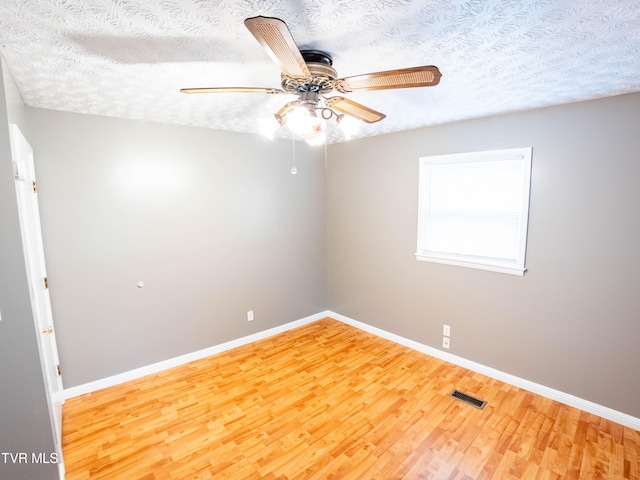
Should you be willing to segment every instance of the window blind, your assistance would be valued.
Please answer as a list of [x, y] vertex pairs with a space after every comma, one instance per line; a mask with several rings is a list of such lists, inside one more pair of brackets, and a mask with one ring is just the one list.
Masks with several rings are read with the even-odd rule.
[[523, 271], [528, 215], [530, 164], [530, 149], [513, 149], [506, 151], [498, 151], [422, 158], [420, 166], [420, 188], [418, 256], [422, 259], [447, 260], [497, 266]]

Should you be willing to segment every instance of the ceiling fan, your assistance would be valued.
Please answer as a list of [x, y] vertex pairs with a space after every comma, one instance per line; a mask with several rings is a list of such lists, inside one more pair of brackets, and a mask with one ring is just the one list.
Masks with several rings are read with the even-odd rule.
[[383, 120], [386, 115], [342, 96], [324, 96], [334, 91], [344, 94], [361, 91], [433, 86], [439, 83], [442, 74], [436, 66], [423, 66], [385, 71], [342, 78], [338, 78], [337, 72], [332, 66], [333, 61], [328, 53], [316, 50], [299, 50], [285, 22], [277, 18], [258, 16], [244, 20], [245, 25], [281, 70], [281, 88], [241, 87], [184, 88], [179, 91], [189, 94], [218, 93], [240, 93], [295, 94], [299, 99], [287, 103], [275, 113], [275, 118], [281, 126], [286, 124], [297, 134], [308, 141], [320, 138], [324, 133], [325, 121], [335, 116], [339, 124], [355, 120], [358, 125], [360, 122], [373, 123]]

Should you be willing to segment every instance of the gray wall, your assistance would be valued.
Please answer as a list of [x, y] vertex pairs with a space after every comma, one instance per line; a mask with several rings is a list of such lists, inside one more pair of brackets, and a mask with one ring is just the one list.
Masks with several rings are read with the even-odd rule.
[[[39, 196], [51, 297], [65, 387], [71, 387], [215, 345], [326, 310], [326, 233], [325, 168], [323, 151], [296, 144], [297, 175], [291, 175], [292, 149], [291, 141], [271, 141], [255, 136], [35, 109], [28, 109], [39, 187]], [[254, 310], [255, 321], [247, 322], [248, 310]]]
[[[45, 246], [65, 387], [70, 387], [230, 340], [328, 309], [438, 348], [443, 322], [452, 325], [451, 353], [639, 417], [640, 374], [637, 341], [640, 336], [639, 256], [640, 224], [636, 210], [639, 201], [640, 95], [630, 95], [422, 129], [330, 146], [327, 185], [322, 150], [296, 145], [298, 174], [291, 176], [291, 143], [206, 130], [15, 107], [0, 108], [25, 126], [35, 151]], [[419, 156], [524, 146], [534, 147], [527, 271], [523, 277], [416, 261], [417, 169]], [[5, 120], [0, 125], [0, 196], [2, 284], [0, 288], [2, 379], [21, 393], [2, 400], [2, 433], [23, 424], [27, 415], [34, 427], [17, 433], [14, 441], [48, 438], [48, 419], [32, 417], [45, 403], [32, 324], [10, 320], [30, 317], [24, 273], [16, 255], [20, 251]], [[246, 311], [255, 310], [255, 322], [246, 322]], [[24, 376], [13, 375], [18, 364]]]
[[[640, 93], [427, 128], [336, 145], [330, 149], [327, 185], [328, 211], [328, 306], [335, 312], [440, 349], [443, 323], [452, 325], [451, 353], [640, 418], [640, 256], [640, 187]], [[416, 261], [418, 162], [419, 156], [533, 146], [533, 162], [527, 262], [528, 272], [522, 277], [445, 265]]]
[[26, 271], [25, 267], [14, 183], [8, 124], [17, 122], [24, 134], [26, 130], [24, 110], [16, 87], [3, 61], [0, 65], [0, 277], [0, 374], [0, 452], [17, 454], [26, 452], [29, 463], [12, 463], [10, 457], [0, 456], [0, 478], [18, 480], [40, 479], [44, 480], [57, 478], [57, 467], [52, 464], [31, 464], [31, 453], [43, 453], [47, 456], [55, 452], [42, 371], [40, 363]]

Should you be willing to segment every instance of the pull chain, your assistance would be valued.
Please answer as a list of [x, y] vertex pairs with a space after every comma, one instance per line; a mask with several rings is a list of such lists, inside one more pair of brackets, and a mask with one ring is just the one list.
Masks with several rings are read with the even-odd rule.
[[297, 170], [295, 162], [295, 138], [293, 138], [292, 141], [292, 163], [293, 165], [291, 169], [291, 174], [296, 176]]
[[328, 170], [327, 163], [327, 143], [325, 139], [324, 148], [324, 163], [325, 173], [326, 175]]

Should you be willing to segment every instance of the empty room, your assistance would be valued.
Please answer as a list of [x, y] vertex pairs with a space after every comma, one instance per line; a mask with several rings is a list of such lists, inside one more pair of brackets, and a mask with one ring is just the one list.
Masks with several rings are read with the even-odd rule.
[[619, 479], [640, 480], [640, 26], [640, 1], [347, 1], [94, 0], [11, 0], [0, 4], [0, 480], [405, 479]]

